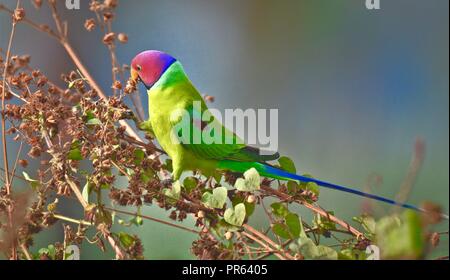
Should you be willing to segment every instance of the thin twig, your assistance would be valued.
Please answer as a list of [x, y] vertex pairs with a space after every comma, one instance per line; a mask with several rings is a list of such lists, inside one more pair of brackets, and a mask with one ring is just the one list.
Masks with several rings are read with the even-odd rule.
[[200, 232], [196, 230], [192, 229], [179, 225], [175, 224], [156, 218], [148, 216], [130, 212], [124, 210], [114, 209], [116, 208], [102, 207], [106, 210], [112, 211], [123, 214], [128, 215], [134, 216], [138, 216], [144, 219], [150, 220], [173, 227], [187, 231], [195, 234], [199, 234]]
[[116, 256], [116, 259], [121, 260], [125, 259], [126, 254], [125, 254], [117, 243], [115, 239], [114, 239], [109, 231], [108, 232], [104, 234], [106, 238], [115, 252]]
[[[252, 240], [256, 242], [265, 248], [272, 251], [273, 249], [268, 245], [256, 237], [246, 232], [242, 232], [242, 236], [243, 235]], [[280, 253], [281, 252], [275, 251], [273, 254], [281, 260], [287, 260], [287, 258]]]
[[32, 260], [32, 258], [30, 253], [25, 245], [26, 244], [21, 243], [23, 244], [20, 244], [21, 249], [27, 259], [28, 260]]
[[57, 214], [53, 214], [53, 217], [57, 219], [73, 223], [81, 225], [90, 226], [94, 225], [93, 224], [87, 221], [83, 220], [79, 220], [68, 217], [61, 215]]
[[[276, 249], [280, 247], [282, 247], [281, 246], [273, 241], [268, 237], [255, 229], [249, 225], [244, 223], [243, 228], [259, 238], [271, 246]], [[283, 251], [283, 255], [288, 259], [294, 259], [294, 257], [287, 252]]]
[[[6, 126], [5, 107], [6, 85], [6, 79], [8, 66], [10, 61], [12, 44], [15, 32], [15, 28], [17, 23], [17, 19], [13, 16], [12, 20], [11, 29], [6, 55], [4, 66], [3, 78], [2, 82], [1, 113], [1, 124], [2, 138], [3, 158], [3, 162], [5, 171], [4, 174], [4, 178], [7, 196], [11, 196], [11, 184], [9, 169], [7, 148], [6, 133]], [[14, 210], [11, 204], [8, 208], [8, 218], [9, 228], [12, 232], [13, 228], [13, 219], [12, 214]], [[13, 240], [11, 248], [11, 259], [17, 260], [16, 240]], [[18, 10], [20, 6], [20, 0], [17, 0], [16, 5], [16, 10]]]
[[[411, 161], [405, 178], [401, 185], [398, 193], [396, 199], [400, 203], [404, 203], [407, 199], [412, 190], [414, 183], [422, 165], [425, 157], [425, 143], [423, 139], [417, 138], [414, 145], [414, 149], [412, 155]], [[393, 211], [398, 211], [401, 207], [393, 207]]]
[[89, 203], [83, 198], [83, 196], [78, 187], [73, 181], [66, 173], [65, 178], [70, 187], [81, 204], [85, 210], [89, 207]]
[[11, 173], [12, 176], [11, 176], [10, 180], [9, 185], [12, 186], [13, 180], [14, 180], [17, 167], [21, 154], [23, 146], [23, 141], [21, 141], [16, 157], [12, 172]]

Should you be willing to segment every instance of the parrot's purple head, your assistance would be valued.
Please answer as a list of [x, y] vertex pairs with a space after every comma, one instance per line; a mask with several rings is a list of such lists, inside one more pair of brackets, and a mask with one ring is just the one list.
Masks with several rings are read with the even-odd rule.
[[149, 89], [157, 82], [164, 73], [176, 60], [175, 58], [163, 52], [154, 50], [148, 50], [142, 52], [135, 56], [131, 63], [131, 77], [135, 80], [139, 80]]

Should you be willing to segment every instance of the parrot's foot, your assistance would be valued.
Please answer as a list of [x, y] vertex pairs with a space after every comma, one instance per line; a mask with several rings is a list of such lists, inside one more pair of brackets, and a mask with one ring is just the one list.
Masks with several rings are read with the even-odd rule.
[[175, 181], [171, 178], [168, 178], [161, 180], [161, 184], [165, 187], [170, 187], [174, 182]]

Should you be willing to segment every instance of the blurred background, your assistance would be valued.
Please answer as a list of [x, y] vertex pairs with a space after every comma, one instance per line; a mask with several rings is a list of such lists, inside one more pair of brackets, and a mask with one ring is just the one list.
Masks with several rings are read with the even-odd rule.
[[[216, 101], [211, 106], [220, 110], [228, 108], [279, 108], [279, 149], [281, 154], [290, 156], [295, 162], [300, 173], [310, 173], [317, 178], [362, 189], [371, 174], [381, 175], [384, 182], [373, 191], [384, 196], [395, 197], [408, 169], [416, 138], [421, 137], [426, 143], [425, 160], [408, 202], [415, 204], [430, 200], [442, 205], [448, 214], [449, 204], [449, 28], [448, 0], [381, 0], [381, 10], [367, 10], [363, 0], [286, 0], [282, 1], [242, 0], [215, 1], [203, 0], [134, 0], [120, 1], [114, 31], [128, 33], [129, 43], [118, 47], [118, 59], [127, 65], [136, 53], [148, 49], [157, 49], [170, 53], [181, 61], [192, 81], [202, 93], [216, 96]], [[89, 0], [81, 0], [81, 10], [66, 10], [62, 0], [59, 8], [69, 24], [70, 41], [101, 86], [107, 90], [111, 84], [110, 59], [99, 30], [88, 33], [83, 26], [85, 19], [93, 17], [88, 8]], [[60, 72], [70, 72], [74, 67], [62, 48], [47, 36], [19, 24], [12, 52], [32, 55], [32, 66], [37, 66], [53, 80], [59, 80]], [[196, 236], [161, 224], [144, 221], [144, 226], [132, 229], [141, 235], [147, 259], [192, 259], [189, 249]], [[323, 189], [319, 203], [325, 208], [334, 210], [336, 215], [347, 220], [360, 213], [362, 201], [359, 197]], [[48, 7], [37, 10], [27, 1], [22, 1], [28, 17], [38, 22], [52, 24]], [[40, 248], [55, 240], [63, 241], [62, 226], [58, 223], [52, 230], [38, 236], [35, 248]], [[10, 17], [0, 12], [0, 47], [5, 49], [10, 30]], [[83, 259], [113, 258], [111, 250], [106, 256], [97, 249], [85, 244], [81, 255]], [[169, 214], [154, 206], [143, 208], [143, 213], [166, 219]], [[256, 213], [250, 221], [258, 228], [266, 224], [265, 215]], [[435, 252], [436, 256], [448, 251], [448, 235], [442, 238], [441, 249]], [[77, 216], [81, 210], [68, 208], [65, 214]], [[0, 0], [3, 4], [13, 9], [15, 0]], [[447, 221], [435, 230], [449, 230]], [[18, 148], [11, 140], [8, 147], [12, 152]], [[388, 214], [388, 205], [375, 203]], [[145, 90], [140, 88], [146, 109]], [[188, 219], [184, 224], [192, 227], [193, 221]]]

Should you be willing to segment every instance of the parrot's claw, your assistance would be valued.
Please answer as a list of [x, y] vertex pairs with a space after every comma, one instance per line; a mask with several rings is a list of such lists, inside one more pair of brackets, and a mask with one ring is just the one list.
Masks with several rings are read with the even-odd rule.
[[165, 187], [169, 187], [173, 184], [174, 180], [171, 178], [168, 178], [161, 180], [161, 184]]

